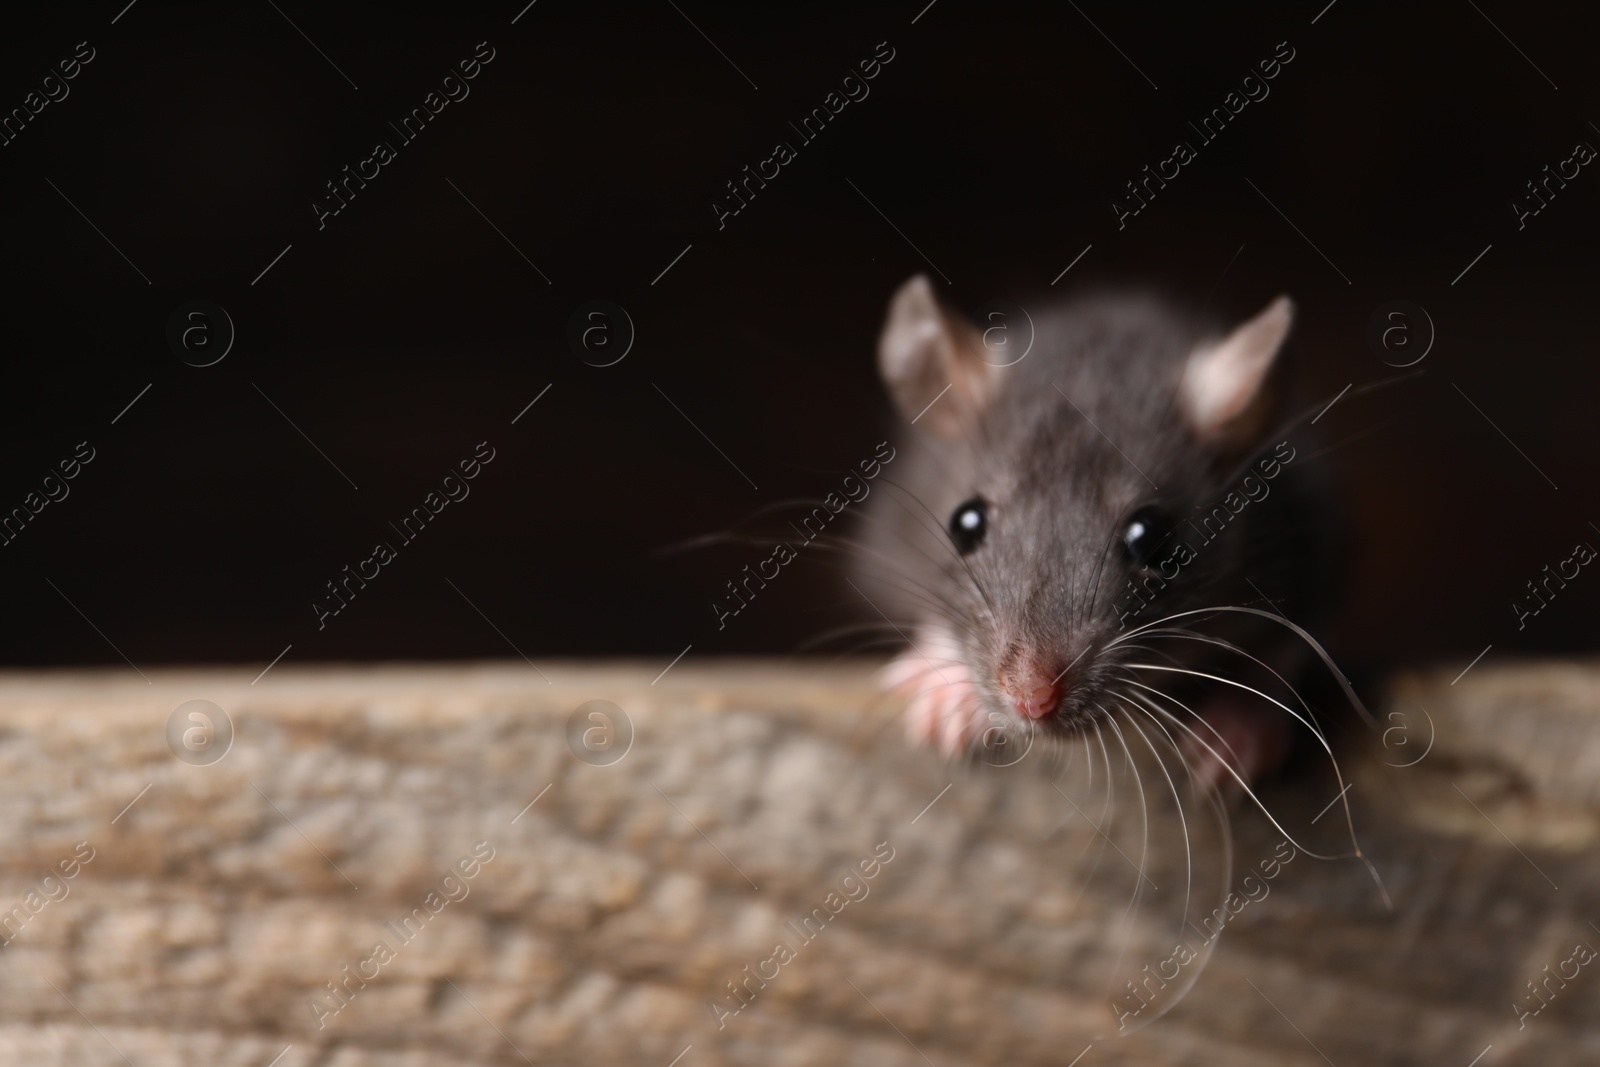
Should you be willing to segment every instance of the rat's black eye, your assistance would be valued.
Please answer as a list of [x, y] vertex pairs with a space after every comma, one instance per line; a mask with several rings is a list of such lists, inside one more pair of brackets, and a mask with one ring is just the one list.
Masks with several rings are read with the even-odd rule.
[[959, 506], [950, 519], [949, 529], [953, 540], [960, 553], [964, 555], [974, 550], [983, 540], [987, 527], [987, 503], [981, 498], [976, 497]]
[[1123, 543], [1128, 557], [1136, 566], [1145, 567], [1152, 565], [1173, 533], [1174, 525], [1170, 517], [1162, 510], [1153, 506], [1144, 506], [1134, 513], [1123, 532]]

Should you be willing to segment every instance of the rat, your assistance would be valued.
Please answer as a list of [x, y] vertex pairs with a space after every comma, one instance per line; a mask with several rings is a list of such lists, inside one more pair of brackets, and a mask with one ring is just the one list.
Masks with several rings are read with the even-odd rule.
[[1282, 295], [1243, 323], [1217, 324], [1156, 295], [1128, 291], [1087, 294], [1033, 314], [1031, 344], [1019, 356], [1005, 331], [985, 330], [941, 302], [920, 274], [894, 295], [879, 342], [878, 369], [903, 423], [892, 491], [874, 495], [854, 570], [863, 593], [910, 643], [880, 676], [885, 687], [908, 698], [908, 734], [953, 755], [1004, 735], [1078, 738], [1125, 714], [1179, 742], [1197, 784], [1239, 789], [1283, 763], [1299, 722], [1317, 730], [1287, 695], [1274, 703], [1256, 687], [1225, 681], [1262, 664], [1288, 687], [1310, 661], [1308, 625], [1336, 590], [1340, 551], [1328, 492], [1300, 466], [1307, 452], [1284, 427], [1294, 306]]

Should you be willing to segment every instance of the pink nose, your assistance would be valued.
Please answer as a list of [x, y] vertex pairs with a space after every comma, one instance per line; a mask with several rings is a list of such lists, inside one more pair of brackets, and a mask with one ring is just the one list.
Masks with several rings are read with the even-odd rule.
[[1058, 681], [1029, 670], [1024, 669], [1000, 677], [999, 686], [1020, 715], [1026, 718], [1041, 719], [1052, 713], [1058, 706], [1061, 696], [1061, 687]]

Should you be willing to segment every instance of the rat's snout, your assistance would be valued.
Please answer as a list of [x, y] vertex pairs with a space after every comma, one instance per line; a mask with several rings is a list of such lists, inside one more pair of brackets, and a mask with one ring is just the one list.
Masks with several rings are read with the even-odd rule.
[[[999, 697], [1024, 721], [1060, 720], [1057, 725], [1067, 725], [1066, 718], [1073, 714], [1073, 705], [1080, 702], [1079, 695], [1087, 683], [1085, 660], [1095, 644], [1086, 635], [1073, 640], [1062, 641], [1023, 637], [1007, 643], [999, 659], [994, 678]], [[1076, 655], [1070, 654], [1080, 641], [1084, 643]]]
[[1020, 716], [1026, 719], [1042, 719], [1054, 712], [1059, 705], [1062, 693], [1060, 672], [1051, 675], [1035, 665], [1022, 664], [1002, 671], [997, 678], [999, 688]]

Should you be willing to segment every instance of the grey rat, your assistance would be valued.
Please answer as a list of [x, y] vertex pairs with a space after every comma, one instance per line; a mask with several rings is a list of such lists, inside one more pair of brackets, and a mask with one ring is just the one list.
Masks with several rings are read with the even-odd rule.
[[1282, 295], [1246, 322], [1223, 329], [1149, 294], [1094, 294], [1031, 315], [1032, 347], [1019, 354], [939, 302], [926, 278], [917, 276], [895, 294], [879, 345], [879, 371], [904, 422], [891, 493], [875, 494], [856, 571], [866, 596], [887, 616], [904, 623], [911, 646], [884, 671], [884, 683], [909, 697], [909, 733], [953, 753], [994, 730], [1076, 737], [1123, 713], [1182, 741], [1203, 784], [1230, 776], [1241, 786], [1282, 758], [1295, 720], [1283, 708], [1224, 681], [1255, 660], [1290, 680], [1306, 659], [1302, 642], [1273, 612], [1305, 623], [1329, 600], [1339, 554], [1326, 492], [1294, 462], [1305, 450], [1282, 433], [1290, 361], [1283, 356], [1293, 320], [1293, 305]]

